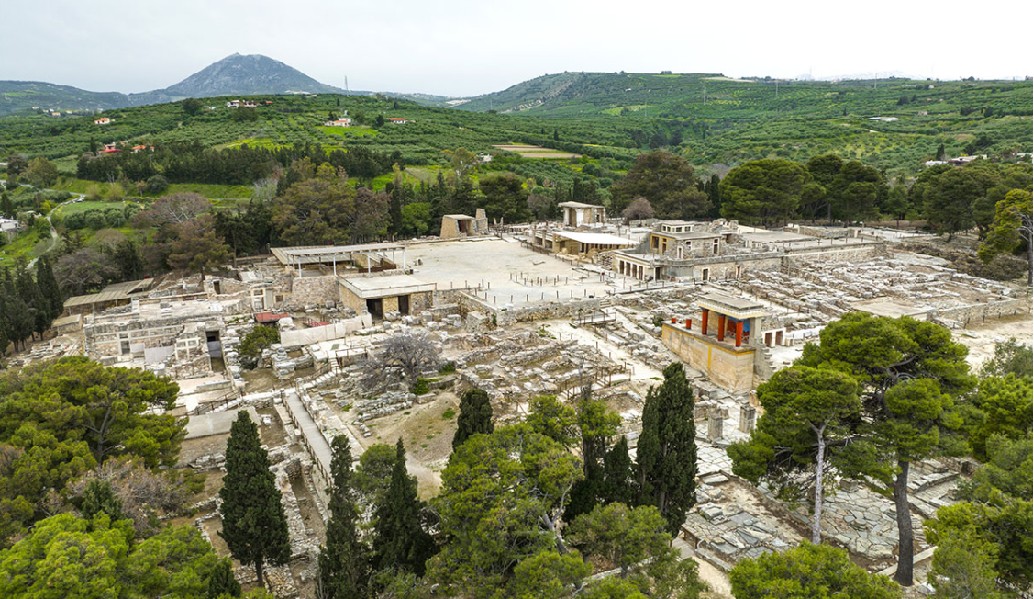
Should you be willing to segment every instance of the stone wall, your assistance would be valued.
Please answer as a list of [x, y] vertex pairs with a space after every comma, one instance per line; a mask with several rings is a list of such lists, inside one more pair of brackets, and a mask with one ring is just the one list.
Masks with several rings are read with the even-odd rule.
[[704, 373], [716, 384], [728, 390], [745, 392], [752, 390], [754, 379], [754, 365], [756, 349], [749, 347], [734, 348], [705, 340], [690, 332], [664, 322], [661, 332], [661, 339], [664, 345], [690, 366]]
[[292, 282], [291, 294], [284, 300], [284, 308], [289, 309], [302, 309], [316, 305], [324, 305], [337, 302], [339, 298], [337, 277], [330, 275], [314, 276], [295, 277]]
[[986, 320], [995, 320], [1017, 315], [1030, 315], [1032, 310], [1030, 298], [1015, 298], [951, 309], [938, 310], [931, 313], [934, 318], [944, 321], [953, 321], [964, 327], [970, 324], [980, 323]]

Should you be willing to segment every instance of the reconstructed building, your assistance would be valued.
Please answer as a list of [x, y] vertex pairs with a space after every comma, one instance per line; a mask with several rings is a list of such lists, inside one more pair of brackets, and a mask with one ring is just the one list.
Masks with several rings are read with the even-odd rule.
[[488, 233], [488, 221], [484, 209], [477, 209], [475, 217], [459, 214], [443, 215], [441, 225], [439, 237], [442, 239], [452, 239], [470, 236], [483, 235]]
[[606, 223], [606, 210], [604, 206], [593, 205], [573, 201], [557, 204], [562, 211], [562, 225], [575, 228], [586, 226], [601, 225]]
[[368, 312], [376, 318], [383, 318], [386, 312], [397, 312], [406, 316], [432, 307], [434, 284], [425, 282], [411, 275], [395, 274], [387, 275], [363, 275], [340, 278], [340, 302], [358, 313]]
[[769, 313], [761, 303], [751, 300], [715, 293], [699, 298], [696, 303], [701, 312], [699, 320], [691, 318], [662, 325], [661, 338], [663, 344], [690, 366], [706, 374], [715, 384], [733, 392], [746, 392], [753, 388], [759, 347], [763, 341], [773, 342], [773, 338], [761, 330]]

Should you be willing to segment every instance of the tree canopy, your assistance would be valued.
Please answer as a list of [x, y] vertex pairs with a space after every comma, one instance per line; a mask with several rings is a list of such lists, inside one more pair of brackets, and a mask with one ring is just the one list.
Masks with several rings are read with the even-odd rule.
[[852, 563], [845, 550], [804, 542], [800, 546], [781, 553], [769, 553], [754, 559], [741, 559], [729, 573], [733, 594], [736, 599], [766, 599], [772, 597], [787, 599], [894, 599], [902, 597], [901, 589], [887, 577], [868, 573], [862, 568]]
[[[645, 198], [655, 215], [661, 218], [695, 218], [705, 216], [712, 208], [710, 199], [699, 187], [692, 165], [682, 157], [672, 153], [658, 150], [639, 155], [625, 177], [615, 183], [610, 190], [614, 197], [613, 209], [619, 213], [632, 204], [634, 198]], [[627, 218], [642, 218], [645, 211], [640, 207]]]
[[764, 159], [744, 163], [730, 171], [719, 185], [722, 200], [721, 213], [723, 217], [738, 220], [746, 224], [767, 226], [783, 224], [797, 213], [805, 185], [810, 181], [811, 176], [801, 164], [782, 159]]

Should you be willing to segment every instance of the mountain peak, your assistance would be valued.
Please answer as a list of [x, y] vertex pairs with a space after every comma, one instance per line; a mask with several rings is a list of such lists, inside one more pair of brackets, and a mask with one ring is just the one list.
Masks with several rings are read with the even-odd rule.
[[290, 92], [327, 93], [343, 93], [339, 89], [321, 83], [284, 63], [260, 54], [243, 55], [239, 53], [234, 53], [208, 66], [178, 83], [153, 93], [161, 94], [171, 98], [190, 97], [205, 97], [235, 95], [280, 94]]

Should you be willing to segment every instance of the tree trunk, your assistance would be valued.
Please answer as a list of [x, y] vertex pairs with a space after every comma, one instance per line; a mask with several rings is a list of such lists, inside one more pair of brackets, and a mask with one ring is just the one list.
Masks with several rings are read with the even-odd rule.
[[913, 528], [907, 492], [907, 487], [909, 467], [909, 461], [899, 460], [898, 464], [900, 471], [894, 481], [893, 492], [898, 530], [899, 540], [898, 562], [894, 577], [895, 582], [907, 587], [913, 585], [914, 545]]
[[817, 545], [821, 543], [821, 516], [823, 505], [823, 495], [824, 455], [826, 446], [823, 434], [824, 433], [825, 425], [815, 430], [817, 437], [817, 450], [815, 472], [814, 509], [812, 528], [812, 543]]
[[263, 568], [263, 559], [256, 559], [255, 564], [255, 569], [258, 581], [259, 587], [264, 587]]

